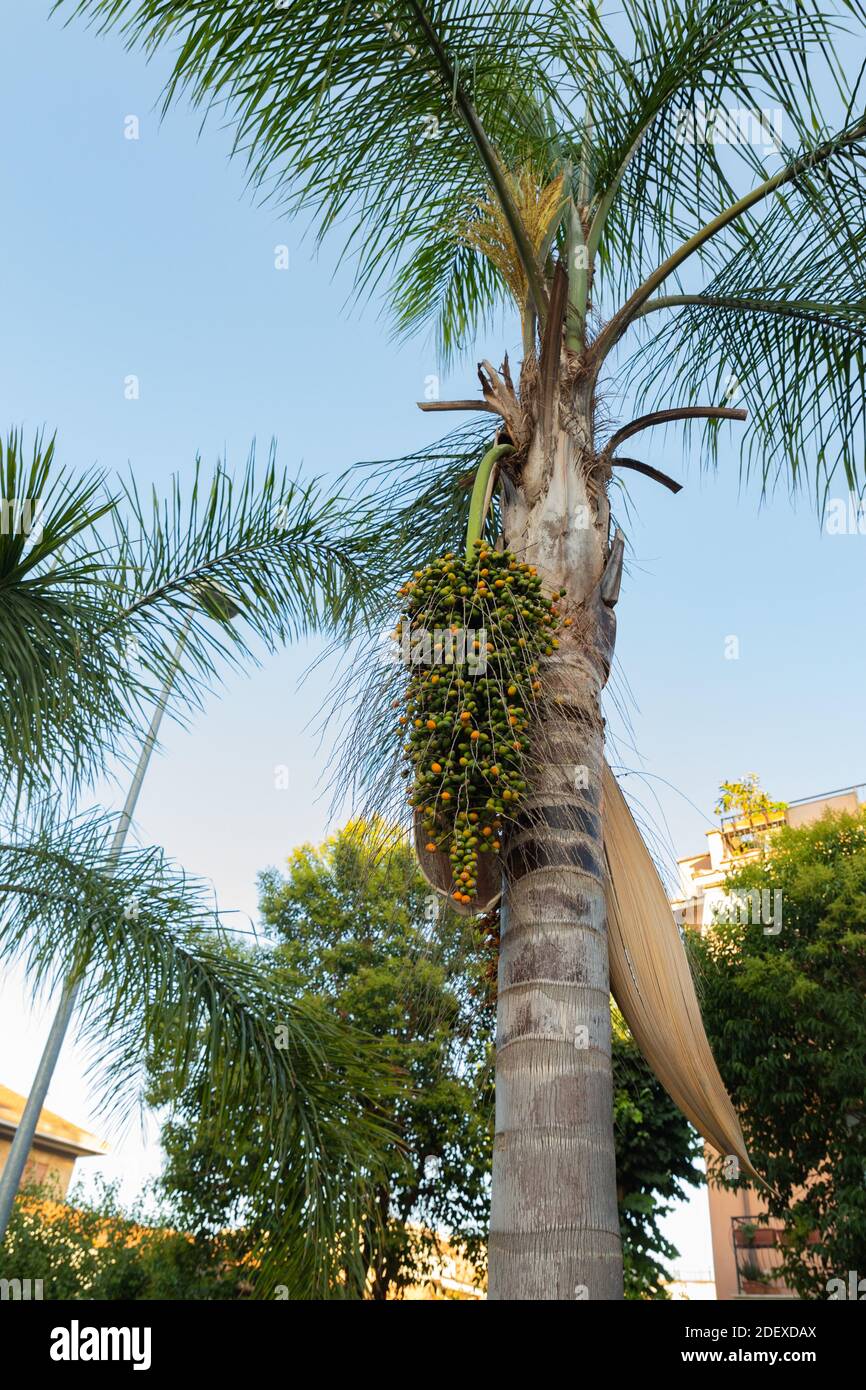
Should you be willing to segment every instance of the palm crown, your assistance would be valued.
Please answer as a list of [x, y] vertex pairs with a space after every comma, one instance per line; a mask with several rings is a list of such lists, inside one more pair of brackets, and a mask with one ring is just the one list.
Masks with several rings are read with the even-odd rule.
[[[557, 261], [567, 272], [567, 341], [596, 377], [613, 368], [647, 403], [686, 407], [721, 402], [735, 380], [753, 410], [743, 452], [766, 482], [784, 468], [797, 479], [809, 468], [820, 498], [837, 468], [854, 487], [863, 389], [863, 193], [857, 175], [866, 133], [860, 82], [848, 83], [835, 53], [864, 16], [860, 0], [793, 0], [787, 7], [730, 0], [624, 0], [609, 23], [596, 3], [455, 0], [354, 5], [301, 0], [272, 8], [213, 0], [77, 0], [75, 8], [151, 49], [171, 42], [176, 58], [165, 101], [187, 89], [197, 103], [228, 110], [252, 180], [292, 210], [311, 214], [320, 237], [337, 230], [355, 261], [359, 293], [384, 284], [400, 332], [434, 324], [445, 356], [463, 349], [505, 296], [517, 299], [528, 354], [546, 323]], [[719, 433], [711, 423], [704, 438], [713, 454]]]

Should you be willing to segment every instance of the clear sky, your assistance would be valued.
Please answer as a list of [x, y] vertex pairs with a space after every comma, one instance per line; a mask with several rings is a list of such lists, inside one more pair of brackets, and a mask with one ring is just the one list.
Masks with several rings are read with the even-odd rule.
[[[275, 436], [282, 464], [309, 473], [336, 473], [357, 459], [394, 457], [436, 437], [442, 423], [417, 411], [427, 378], [439, 369], [427, 343], [394, 344], [376, 306], [347, 310], [350, 276], [329, 245], [317, 257], [302, 228], [255, 202], [245, 188], [242, 165], [228, 160], [230, 134], [179, 105], [161, 124], [155, 108], [167, 67], [124, 52], [121, 43], [47, 17], [48, 0], [0, 0], [5, 76], [0, 88], [3, 214], [0, 230], [0, 428], [57, 429], [60, 457], [77, 468], [131, 469], [146, 484], [189, 475], [196, 455], [242, 464], [254, 437], [263, 450]], [[617, 761], [633, 770], [624, 783], [653, 817], [672, 857], [700, 851], [720, 780], [755, 769], [772, 795], [791, 799], [866, 780], [863, 726], [864, 647], [862, 637], [866, 535], [823, 535], [809, 500], [780, 494], [761, 504], [757, 489], [740, 486], [733, 447], [714, 475], [701, 475], [684, 457], [679, 436], [672, 431], [645, 444], [641, 456], [686, 482], [676, 498], [643, 478], [632, 484], [631, 557], [619, 608], [618, 667], [627, 688], [634, 747], [620, 739]], [[325, 675], [297, 687], [313, 648], [288, 650], [246, 678], [232, 677], [190, 734], [169, 728], [140, 800], [136, 832], [215, 884], [222, 906], [256, 916], [255, 874], [327, 828], [327, 801], [318, 782], [324, 758], [309, 728], [325, 697]], [[26, 1091], [44, 1039], [49, 1015], [26, 1008], [19, 975], [0, 980], [0, 1082]], [[81, 1052], [69, 1045], [49, 1095], [49, 1107], [101, 1133], [97, 1092], [87, 1088]], [[104, 1167], [132, 1194], [157, 1157], [133, 1126]], [[516, 328], [512, 324], [441, 381], [441, 396], [475, 393], [474, 357], [520, 356]], [[710, 1267], [702, 1198], [671, 1227], [687, 1268]], [[291, 767], [290, 791], [273, 786], [277, 763]], [[289, 247], [289, 270], [275, 269], [275, 246]], [[124, 379], [139, 377], [140, 399], [125, 399]], [[125, 139], [128, 116], [138, 117], [139, 139]], [[726, 659], [726, 640], [739, 638], [739, 659]]]

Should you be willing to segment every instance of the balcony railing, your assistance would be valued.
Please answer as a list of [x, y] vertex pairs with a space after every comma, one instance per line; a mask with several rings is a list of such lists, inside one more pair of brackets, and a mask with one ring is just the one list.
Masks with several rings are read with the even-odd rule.
[[737, 1276], [738, 1294], [745, 1296], [785, 1296], [790, 1294], [780, 1274], [783, 1258], [781, 1246], [784, 1233], [783, 1228], [763, 1225], [748, 1217], [736, 1216], [731, 1218], [733, 1243]]

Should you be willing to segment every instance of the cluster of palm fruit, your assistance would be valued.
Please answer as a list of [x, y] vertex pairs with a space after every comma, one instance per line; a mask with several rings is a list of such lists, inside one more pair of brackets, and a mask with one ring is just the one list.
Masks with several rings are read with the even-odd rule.
[[421, 817], [428, 851], [442, 851], [450, 856], [453, 898], [465, 904], [471, 903], [477, 891], [479, 854], [499, 852], [507, 820], [516, 814], [526, 788], [525, 769], [531, 720], [541, 690], [540, 665], [560, 645], [555, 635], [561, 622], [555, 603], [565, 591], [546, 596], [535, 568], [478, 540], [469, 559], [449, 552], [419, 571], [398, 591], [404, 608], [394, 634], [408, 658], [408, 674], [399, 722], [407, 777], [412, 777], [409, 800]]

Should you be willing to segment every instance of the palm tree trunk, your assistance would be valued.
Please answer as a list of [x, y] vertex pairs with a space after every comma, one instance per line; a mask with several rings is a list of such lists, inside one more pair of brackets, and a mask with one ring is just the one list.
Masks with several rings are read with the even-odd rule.
[[508, 500], [504, 521], [507, 544], [537, 565], [551, 586], [565, 586], [573, 623], [545, 677], [527, 797], [507, 840], [498, 984], [496, 1067], [496, 1117], [489, 1266], [491, 1299], [621, 1299], [622, 1265], [616, 1190], [602, 809], [603, 724], [599, 702], [608, 671], [613, 623], [597, 599], [607, 554], [608, 509], [603, 487], [599, 495], [572, 434], [559, 433], [553, 447], [533, 446], [517, 494]]

